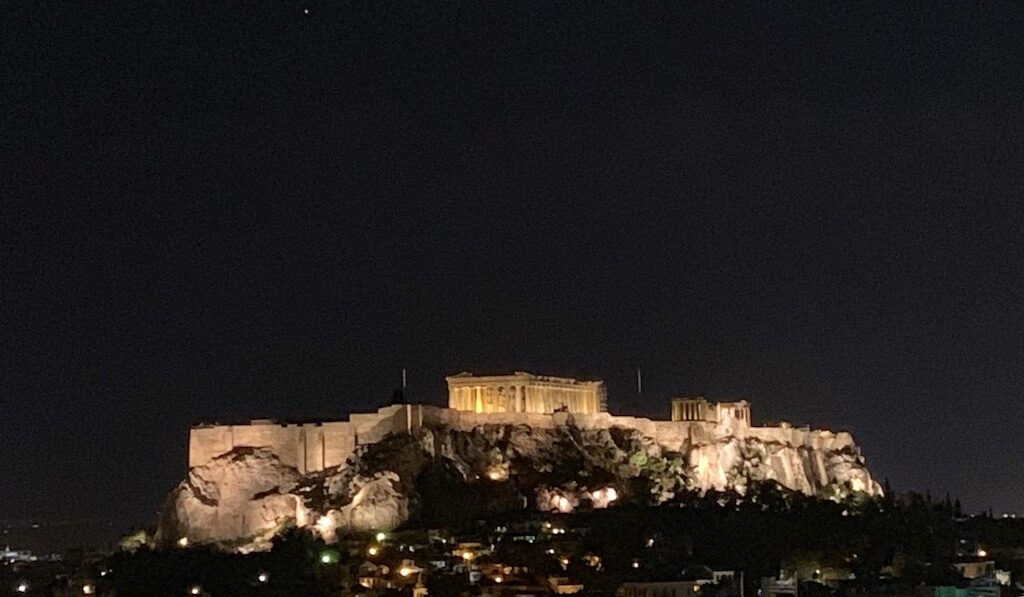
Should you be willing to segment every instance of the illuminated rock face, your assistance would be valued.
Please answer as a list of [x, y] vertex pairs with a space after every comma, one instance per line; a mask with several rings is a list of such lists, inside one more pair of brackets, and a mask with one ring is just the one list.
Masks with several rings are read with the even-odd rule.
[[393, 471], [383, 471], [370, 476], [357, 475], [345, 491], [329, 491], [329, 495], [340, 499], [337, 507], [323, 507], [325, 513], [317, 519], [316, 529], [327, 542], [334, 542], [339, 533], [354, 532], [368, 532], [376, 530], [390, 530], [405, 522], [409, 517], [409, 498], [401, 491], [401, 477]]
[[851, 492], [881, 494], [879, 486], [871, 478], [856, 447], [851, 442], [835, 444], [810, 435], [799, 443], [768, 441], [756, 438], [741, 439], [735, 436], [720, 437], [713, 442], [690, 446], [688, 453], [691, 486], [702, 491], [736, 491], [742, 494], [752, 482], [773, 481], [790, 490], [809, 495], [820, 495], [824, 497], [840, 497]]
[[[192, 469], [187, 477], [171, 494], [161, 516], [156, 537], [157, 543], [165, 546], [210, 544], [245, 552], [269, 548], [274, 536], [288, 527], [312, 528], [331, 543], [341, 534], [393, 529], [408, 519], [411, 488], [403, 483], [402, 474], [414, 479], [415, 474], [403, 469], [401, 473], [385, 470], [370, 474], [360, 474], [364, 467], [354, 463], [334, 470], [332, 474], [303, 476], [293, 467], [287, 465], [269, 451], [241, 448], [206, 465]], [[418, 462], [412, 469], [422, 468]]]
[[264, 535], [270, 536], [289, 522], [301, 525], [307, 524], [299, 498], [291, 492], [300, 484], [301, 476], [295, 468], [285, 464], [269, 450], [265, 449], [240, 449], [215, 459], [206, 465], [191, 469], [187, 478], [172, 492], [161, 518], [160, 539], [169, 544], [223, 543], [229, 544], [243, 538], [247, 540]]
[[[477, 414], [437, 408], [403, 406], [384, 409], [380, 418], [359, 423], [362, 437], [374, 439], [357, 445], [343, 465], [305, 472], [269, 447], [236, 446], [190, 469], [189, 475], [170, 496], [159, 525], [157, 541], [169, 546], [186, 537], [189, 544], [210, 543], [237, 550], [264, 549], [279, 530], [291, 525], [313, 529], [330, 542], [347, 533], [389, 530], [432, 508], [457, 513], [472, 507], [530, 507], [567, 512], [580, 507], [603, 508], [628, 499], [660, 504], [683, 498], [688, 492], [731, 491], [743, 496], [755, 483], [772, 482], [794, 492], [835, 499], [857, 492], [881, 494], [849, 433], [775, 427], [664, 421], [618, 417], [605, 413], [540, 415], [533, 413]], [[425, 472], [445, 470], [440, 494], [421, 484]], [[484, 492], [463, 504], [454, 502], [460, 486]]]

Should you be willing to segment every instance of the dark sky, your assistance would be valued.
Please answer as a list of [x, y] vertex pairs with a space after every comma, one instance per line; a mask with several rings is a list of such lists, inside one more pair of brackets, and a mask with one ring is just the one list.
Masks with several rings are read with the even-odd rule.
[[[682, 392], [751, 399], [756, 419], [782, 419], [854, 431], [875, 474], [897, 487], [957, 495], [972, 509], [1024, 511], [1024, 335], [1024, 17], [1020, 3], [949, 6], [903, 3], [746, 4], [513, 2], [405, 4], [283, 2], [5, 3], [0, 25], [0, 519], [23, 522], [109, 521], [115, 531], [152, 520], [165, 495], [185, 473], [188, 427], [200, 420], [339, 417], [386, 401], [406, 366], [413, 396], [441, 403], [446, 373], [516, 369], [604, 378], [614, 412], [667, 417], [669, 398]], [[635, 366], [644, 368], [644, 396], [635, 397]]]

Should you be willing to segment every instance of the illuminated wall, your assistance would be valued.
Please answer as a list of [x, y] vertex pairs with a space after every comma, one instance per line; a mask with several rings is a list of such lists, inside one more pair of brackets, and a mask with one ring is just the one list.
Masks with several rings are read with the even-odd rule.
[[238, 425], [199, 425], [191, 429], [189, 444], [189, 467], [200, 466], [238, 447], [269, 447], [280, 460], [304, 474], [342, 465], [357, 446], [378, 442], [389, 433], [410, 431], [422, 425], [422, 405], [397, 405], [383, 408], [374, 413], [353, 414], [348, 421], [338, 421], [306, 423], [285, 423], [261, 419]]
[[[749, 404], [744, 401], [712, 405], [705, 402], [702, 411], [678, 411], [673, 404], [673, 419], [681, 412], [694, 416], [703, 414], [708, 419], [667, 421], [625, 416], [615, 416], [605, 412], [491, 412], [411, 404], [387, 406], [371, 413], [353, 413], [348, 420], [299, 424], [261, 420], [239, 425], [200, 425], [191, 429], [189, 445], [189, 467], [201, 466], [238, 448], [268, 448], [286, 464], [305, 474], [342, 466], [358, 447], [376, 443], [393, 433], [410, 433], [421, 427], [469, 430], [483, 426], [528, 426], [535, 429], [553, 429], [570, 423], [581, 429], [609, 429], [615, 427], [637, 430], [668, 450], [687, 453], [702, 487], [726, 487], [736, 451], [722, 448], [724, 437], [733, 442], [756, 440], [766, 444], [799, 447], [807, 457], [800, 460], [791, 453], [773, 457], [770, 465], [787, 487], [809, 491], [826, 483], [829, 477], [829, 463], [824, 460], [826, 453], [860, 453], [849, 433], [793, 427], [786, 423], [770, 427], [749, 426]], [[598, 382], [577, 382], [569, 380], [559, 388], [591, 388], [590, 402], [569, 408], [594, 408], [603, 405], [603, 389]], [[500, 387], [525, 387], [525, 394], [511, 393], [507, 395], [537, 398], [531, 391], [531, 379], [515, 376], [503, 376]], [[456, 377], [456, 387], [455, 400], [466, 387], [472, 388], [481, 378]], [[555, 408], [553, 401], [528, 403], [527, 408]], [[850, 479], [853, 488], [870, 487], [870, 479]], [[501, 404], [483, 401], [482, 406]], [[552, 394], [562, 400], [564, 395]]]

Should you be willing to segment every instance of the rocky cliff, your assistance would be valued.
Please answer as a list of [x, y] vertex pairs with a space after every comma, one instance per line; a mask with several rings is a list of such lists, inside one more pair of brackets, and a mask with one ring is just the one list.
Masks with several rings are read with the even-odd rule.
[[392, 529], [407, 522], [434, 525], [452, 524], [489, 511], [529, 507], [566, 512], [579, 508], [600, 508], [628, 499], [658, 504], [672, 501], [690, 492], [729, 491], [744, 494], [753, 483], [775, 483], [787, 490], [836, 500], [856, 491], [876, 495], [881, 493], [848, 435], [798, 430], [734, 435], [728, 428], [700, 440], [669, 447], [629, 427], [581, 428], [568, 416], [561, 424], [542, 429], [525, 425], [485, 424], [459, 429], [437, 424], [389, 436], [380, 442], [360, 447], [343, 466], [303, 476], [266, 448], [237, 448], [193, 469], [168, 498], [157, 532], [157, 541], [167, 546], [177, 542], [208, 543], [243, 551], [265, 548], [276, 533], [290, 525], [313, 528], [330, 542], [342, 533]]

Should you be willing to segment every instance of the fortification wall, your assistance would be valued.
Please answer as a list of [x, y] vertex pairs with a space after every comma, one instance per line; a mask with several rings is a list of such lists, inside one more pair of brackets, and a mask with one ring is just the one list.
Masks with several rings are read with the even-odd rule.
[[304, 474], [342, 465], [358, 446], [377, 443], [392, 433], [407, 433], [419, 427], [440, 425], [466, 430], [485, 425], [525, 425], [537, 429], [551, 429], [572, 419], [576, 426], [586, 429], [605, 429], [616, 426], [635, 429], [654, 439], [668, 450], [685, 452], [692, 446], [712, 444], [727, 435], [822, 450], [856, 449], [851, 435], [845, 432], [835, 433], [825, 430], [810, 430], [786, 426], [770, 427], [727, 426], [703, 421], [659, 421], [643, 418], [612, 415], [606, 412], [583, 414], [554, 413], [546, 414], [525, 412], [511, 413], [479, 413], [422, 405], [394, 405], [379, 409], [374, 413], [353, 413], [350, 420], [307, 424], [292, 424], [263, 420], [241, 425], [215, 425], [197, 426], [191, 430], [189, 444], [189, 468], [199, 466], [238, 447], [268, 447], [284, 462]]
[[422, 405], [396, 405], [380, 409], [375, 413], [353, 414], [349, 421], [320, 422], [303, 424], [284, 423], [268, 420], [255, 420], [248, 424], [234, 425], [204, 425], [191, 428], [189, 444], [189, 467], [202, 466], [214, 458], [240, 447], [268, 447], [286, 464], [294, 467], [304, 474], [342, 465], [359, 445], [377, 443], [390, 433], [407, 432], [422, 425]]
[[332, 422], [323, 424], [323, 448], [324, 460], [321, 468], [329, 468], [342, 465], [356, 448], [356, 434], [352, 424], [348, 422]]
[[201, 466], [213, 459], [238, 447], [268, 447], [286, 464], [294, 467], [303, 474], [342, 464], [355, 447], [355, 438], [350, 422], [331, 422], [307, 424], [285, 424], [272, 421], [255, 421], [249, 424], [235, 425], [201, 426], [193, 428], [190, 433], [189, 454], [189, 467]]
[[194, 427], [190, 430], [189, 445], [189, 469], [202, 465], [216, 457], [233, 449], [232, 426], [203, 426], [201, 427]]
[[355, 413], [350, 416], [350, 421], [354, 429], [356, 440], [356, 445], [363, 445], [377, 443], [390, 433], [407, 432], [422, 426], [424, 409], [437, 408], [420, 405], [408, 404], [404, 405], [394, 405], [382, 408], [375, 413]]

